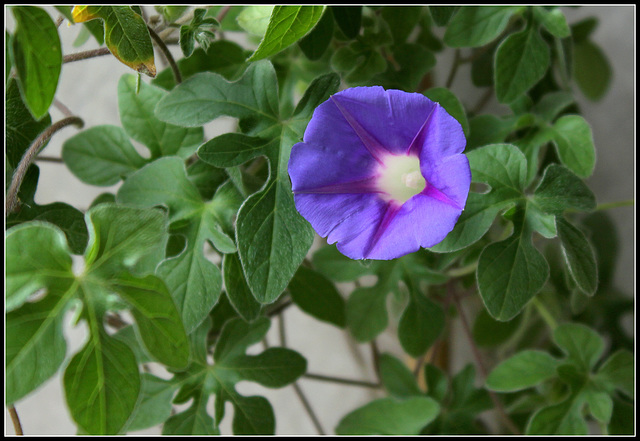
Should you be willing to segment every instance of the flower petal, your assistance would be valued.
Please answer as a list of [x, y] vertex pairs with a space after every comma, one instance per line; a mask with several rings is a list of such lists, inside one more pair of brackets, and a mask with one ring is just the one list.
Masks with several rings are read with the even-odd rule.
[[392, 154], [406, 154], [414, 138], [437, 105], [423, 95], [416, 93], [408, 93], [397, 90], [385, 90], [379, 86], [372, 87], [356, 87], [347, 89], [332, 96], [332, 101], [339, 103], [343, 111], [351, 115], [364, 131]]

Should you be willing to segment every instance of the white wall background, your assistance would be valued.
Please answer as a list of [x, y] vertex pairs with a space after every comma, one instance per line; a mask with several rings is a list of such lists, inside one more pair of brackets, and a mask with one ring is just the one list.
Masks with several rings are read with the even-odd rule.
[[[576, 93], [585, 118], [592, 126], [597, 153], [595, 174], [587, 181], [600, 203], [631, 199], [635, 197], [635, 6], [590, 6], [579, 8], [565, 8], [569, 24], [590, 16], [598, 17], [599, 25], [592, 38], [603, 48], [612, 66], [614, 74], [611, 88], [603, 100], [594, 104]], [[346, 333], [302, 314], [292, 306], [284, 314], [288, 330], [287, 345], [300, 352], [308, 359], [308, 372], [375, 381], [370, 366], [369, 346], [354, 343]], [[116, 93], [117, 83], [121, 75], [132, 71], [109, 56], [64, 65], [56, 97], [72, 111], [84, 119], [86, 128], [104, 124], [120, 125]], [[65, 406], [60, 375], [57, 375], [16, 405], [26, 435], [73, 435], [76, 431]], [[331, 434], [342, 416], [377, 396], [366, 389], [302, 379], [299, 384], [309, 399], [327, 433]], [[99, 188], [86, 185], [70, 174], [64, 165], [40, 162], [40, 180], [35, 200], [40, 204], [62, 201], [85, 210], [96, 195], [106, 191], [114, 191], [117, 187]], [[270, 390], [254, 384], [240, 383], [239, 392], [246, 394], [261, 394], [269, 399], [276, 414], [276, 434], [316, 434], [315, 430], [291, 386], [276, 390]], [[620, 253], [614, 284], [631, 295], [635, 291], [635, 207], [623, 207], [609, 211], [620, 234]], [[67, 27], [66, 22], [59, 28], [64, 54], [96, 47], [93, 41], [77, 49], [71, 47], [79, 28]], [[54, 136], [43, 154], [60, 158], [62, 142], [78, 131], [70, 126]], [[470, 360], [469, 352], [462, 342], [451, 348], [454, 373]], [[68, 329], [69, 355], [83, 346], [85, 329]], [[438, 57], [436, 79], [442, 84], [451, 64], [451, 51]], [[379, 343], [382, 351], [398, 352], [393, 332], [381, 336]], [[223, 121], [222, 127], [206, 126], [207, 138], [231, 129], [228, 121]], [[271, 345], [278, 345], [277, 324], [275, 320], [268, 336]], [[5, 8], [5, 28], [11, 30], [15, 28], [12, 15]], [[5, 434], [15, 434], [9, 416], [5, 410]], [[222, 425], [223, 433], [230, 433], [231, 407]], [[462, 80], [452, 86], [458, 96], [466, 96]], [[64, 115], [52, 106], [51, 113], [53, 121], [61, 119]], [[138, 432], [142, 434], [158, 434], [159, 428]], [[460, 69], [458, 79], [468, 78], [468, 72]], [[53, 18], [58, 17], [58, 12], [47, 6]]]

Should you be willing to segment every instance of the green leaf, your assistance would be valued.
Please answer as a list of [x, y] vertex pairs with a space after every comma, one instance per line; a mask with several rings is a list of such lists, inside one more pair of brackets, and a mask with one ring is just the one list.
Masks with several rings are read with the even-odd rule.
[[257, 300], [262, 303], [272, 303], [283, 291], [310, 247], [313, 237], [313, 231], [310, 226], [297, 212], [294, 205], [287, 168], [291, 146], [300, 139], [310, 117], [309, 104], [320, 103], [338, 88], [336, 75], [328, 75], [314, 80], [300, 102], [292, 119], [285, 124], [279, 121], [277, 82], [273, 66], [268, 61], [253, 63], [242, 78], [231, 84], [218, 75], [205, 73], [195, 76], [181, 84], [158, 104], [156, 115], [161, 119], [188, 126], [204, 123], [223, 115], [227, 115], [245, 120], [251, 118], [253, 132], [261, 133], [271, 140], [263, 149], [270, 163], [270, 176], [264, 187], [245, 201], [238, 212], [236, 231], [238, 250], [247, 282]]
[[393, 58], [395, 63], [387, 63], [387, 68], [385, 72], [373, 77], [373, 81], [387, 89], [392, 88], [409, 91], [416, 90], [424, 76], [436, 65], [436, 60], [434, 54], [419, 44], [409, 43], [402, 43], [392, 48]]
[[[38, 121], [33, 117], [21, 98], [18, 83], [15, 79], [10, 78], [6, 85], [5, 100], [5, 149], [7, 163], [14, 168], [16, 168], [25, 152], [31, 144], [42, 131], [51, 125], [51, 117], [47, 114]], [[10, 175], [7, 171], [8, 178]]]
[[275, 6], [271, 14], [268, 27], [260, 44], [256, 50], [247, 61], [251, 62], [266, 58], [279, 52], [296, 42], [309, 33], [322, 17], [325, 6]]
[[452, 16], [456, 13], [460, 6], [429, 6], [429, 10], [430, 14], [433, 19], [434, 23], [438, 26], [444, 26], [448, 24]]
[[595, 149], [591, 129], [588, 123], [580, 115], [567, 115], [558, 119], [553, 127], [554, 142], [560, 159], [563, 164], [580, 177], [585, 178], [591, 176], [595, 165]]
[[336, 245], [328, 245], [320, 248], [313, 254], [312, 259], [313, 265], [315, 269], [326, 277], [336, 282], [347, 282], [355, 280], [362, 276], [369, 274], [373, 274], [376, 268], [374, 260], [371, 265], [364, 265], [362, 262], [350, 259], [338, 251]]
[[278, 121], [279, 107], [277, 91], [273, 87], [276, 82], [275, 72], [270, 62], [252, 63], [243, 76], [235, 82], [229, 83], [223, 76], [209, 72], [205, 72], [197, 74], [180, 84], [168, 95], [159, 101], [155, 111], [156, 115], [160, 120], [181, 126], [192, 127], [200, 126], [221, 116], [225, 115], [241, 119], [257, 115], [273, 123]]
[[261, 310], [261, 304], [255, 300], [249, 287], [245, 279], [240, 260], [237, 253], [232, 254], [225, 254], [223, 261], [222, 268], [225, 289], [230, 303], [233, 307], [244, 320], [249, 322], [254, 320], [258, 317]]
[[581, 42], [575, 41], [573, 49], [573, 69], [575, 81], [580, 89], [588, 99], [595, 101], [600, 100], [608, 90], [611, 84], [612, 78], [612, 68], [606, 55], [600, 47], [589, 40], [585, 40]]
[[140, 81], [140, 88], [136, 92], [136, 75], [123, 75], [118, 84], [118, 102], [121, 122], [124, 129], [131, 138], [145, 145], [151, 151], [151, 160], [163, 156], [179, 155], [183, 157], [191, 156], [204, 137], [202, 127], [185, 128], [163, 122], [155, 117], [154, 110], [157, 104], [168, 92]]
[[547, 71], [550, 61], [550, 52], [547, 44], [540, 35], [536, 27], [530, 27], [524, 31], [510, 35], [498, 47], [495, 60], [495, 81], [496, 95], [499, 102], [507, 104], [514, 101], [525, 93], [541, 80]]
[[295, 304], [306, 313], [318, 319], [335, 325], [342, 328], [346, 327], [345, 302], [333, 283], [319, 273], [301, 265], [298, 270], [288, 285], [288, 289]]
[[337, 25], [344, 35], [349, 39], [355, 38], [359, 33], [362, 21], [362, 12], [363, 6], [330, 6], [333, 15]]
[[81, 430], [91, 434], [116, 434], [122, 429], [134, 410], [140, 390], [140, 378], [135, 357], [130, 348], [125, 344], [107, 335], [102, 329], [93, 333], [84, 348], [72, 358], [64, 373], [63, 381], [66, 399], [71, 415]]
[[240, 133], [227, 133], [216, 137], [202, 144], [198, 149], [198, 157], [207, 163], [219, 167], [231, 167], [240, 165], [258, 156], [264, 155], [270, 146], [271, 140], [263, 138], [250, 136]]
[[521, 316], [518, 316], [508, 322], [504, 322], [495, 320], [489, 315], [487, 311], [483, 309], [478, 314], [474, 323], [473, 330], [473, 338], [477, 345], [481, 347], [495, 347], [504, 343], [512, 337], [521, 324]]
[[308, 59], [313, 60], [319, 60], [328, 48], [333, 37], [334, 29], [334, 20], [332, 12], [329, 8], [325, 8], [322, 17], [315, 27], [304, 37], [298, 41], [298, 45]]
[[607, 359], [598, 370], [593, 380], [597, 385], [602, 387], [610, 392], [616, 389], [633, 399], [635, 394], [634, 379], [635, 368], [634, 367], [634, 357], [632, 353], [626, 350], [618, 350]]
[[[197, 73], [207, 71], [217, 73], [230, 80], [237, 78], [248, 66], [246, 60], [248, 52], [236, 43], [226, 40], [216, 40], [211, 43], [206, 51], [202, 48], [195, 49], [191, 57], [177, 59], [177, 64], [182, 76], [184, 81]], [[160, 72], [152, 81], [152, 84], [167, 90], [171, 90], [176, 86], [173, 70], [169, 67]]]
[[220, 421], [224, 413], [224, 401], [230, 401], [234, 407], [234, 417], [233, 426], [234, 434], [272, 434], [275, 428], [275, 421], [272, 408], [267, 400], [262, 397], [244, 397], [235, 391], [235, 383], [244, 380], [255, 381], [267, 387], [281, 387], [294, 381], [306, 371], [306, 360], [294, 351], [283, 348], [271, 348], [255, 356], [245, 355], [245, 349], [261, 340], [268, 330], [270, 323], [266, 317], [262, 317], [250, 324], [238, 318], [230, 320], [224, 326], [214, 351], [214, 364], [208, 373], [215, 382], [213, 388], [216, 398], [216, 419]]
[[549, 406], [541, 409], [534, 414], [527, 425], [525, 433], [529, 435], [584, 435], [588, 434], [588, 428], [586, 422], [582, 416], [581, 403], [576, 404], [575, 400], [567, 399], [558, 404]]
[[445, 326], [445, 315], [441, 307], [416, 290], [416, 286], [410, 286], [410, 300], [400, 319], [398, 326], [398, 337], [403, 348], [410, 356], [417, 357], [425, 353], [433, 344], [443, 331]]
[[131, 312], [136, 322], [138, 331], [145, 346], [155, 359], [172, 368], [178, 369], [186, 367], [189, 360], [189, 350], [188, 339], [178, 311], [169, 292], [161, 280], [152, 275], [141, 278], [122, 275], [112, 282], [112, 286], [118, 293], [131, 307]]
[[151, 77], [155, 77], [156, 73], [153, 48], [150, 35], [145, 22], [130, 6], [75, 6], [72, 12], [74, 23], [80, 23], [99, 18], [104, 21], [105, 33], [105, 42], [111, 53], [121, 62], [138, 72], [143, 73]]
[[534, 195], [531, 201], [544, 212], [556, 215], [560, 215], [566, 210], [592, 211], [596, 205], [595, 197], [587, 185], [578, 177], [566, 168], [557, 164], [550, 164], [545, 170], [542, 178], [535, 190]]
[[508, 239], [488, 245], [481, 253], [478, 260], [477, 277], [479, 291], [487, 310], [493, 318], [502, 321], [507, 321], [516, 316], [531, 298], [535, 296], [545, 283], [549, 275], [549, 267], [545, 259], [532, 244], [531, 237], [531, 229], [526, 220], [526, 208], [518, 208], [513, 219], [514, 227], [514, 232]]
[[507, 25], [511, 16], [519, 12], [523, 8], [516, 6], [465, 6], [459, 8], [457, 12], [450, 21], [449, 25], [446, 30], [444, 37], [445, 44], [452, 47], [477, 47], [486, 45], [495, 39], [503, 32]]
[[237, 208], [238, 204], [227, 204], [225, 193], [218, 190], [220, 197], [205, 203], [194, 184], [188, 179], [183, 161], [176, 157], [165, 157], [151, 163], [128, 178], [118, 191], [117, 198], [118, 202], [145, 208], [164, 204], [169, 210], [169, 218], [174, 224], [179, 221], [173, 232], [184, 235], [187, 242], [186, 246], [179, 255], [164, 260], [155, 272], [164, 280], [180, 311], [186, 329], [189, 334], [207, 315], [218, 299], [221, 291], [222, 276], [219, 268], [204, 256], [203, 251], [205, 241], [210, 240], [224, 253], [236, 251], [233, 241], [224, 231], [224, 210]]
[[137, 152], [122, 128], [108, 125], [92, 127], [77, 134], [65, 141], [62, 148], [62, 157], [70, 171], [83, 182], [97, 186], [112, 186], [128, 175], [142, 167], [147, 162]]
[[536, 104], [531, 110], [534, 113], [538, 115], [546, 121], [551, 122], [565, 109], [575, 102], [573, 95], [571, 93], [563, 91], [556, 91], [545, 94]]
[[413, 374], [405, 364], [391, 354], [380, 354], [379, 363], [379, 367], [381, 380], [385, 388], [391, 396], [400, 399], [424, 395], [420, 389]]
[[589, 408], [591, 414], [599, 423], [608, 424], [611, 418], [613, 407], [613, 401], [609, 394], [605, 392], [593, 389], [594, 388], [586, 388], [582, 392], [582, 396]]
[[536, 350], [524, 350], [512, 356], [495, 367], [488, 376], [486, 382], [486, 387], [491, 390], [502, 392], [513, 392], [529, 388], [537, 385], [546, 380], [557, 376], [556, 368], [560, 362], [547, 353]]
[[588, 374], [601, 356], [604, 349], [604, 343], [601, 337], [594, 331], [584, 325], [576, 323], [566, 323], [558, 326], [554, 331], [553, 336], [554, 341], [563, 351], [568, 356], [568, 360], [582, 371]]
[[84, 214], [75, 208], [65, 203], [57, 202], [45, 205], [38, 205], [34, 200], [37, 183], [39, 176], [39, 167], [33, 164], [28, 169], [18, 193], [18, 197], [21, 203], [20, 210], [9, 215], [6, 220], [6, 228], [9, 229], [20, 224], [31, 221], [47, 222], [56, 226], [65, 234], [70, 251], [74, 254], [82, 254], [87, 246], [88, 234], [84, 218]]
[[438, 403], [429, 397], [414, 397], [402, 401], [392, 398], [383, 398], [375, 400], [362, 407], [351, 412], [342, 419], [335, 430], [337, 435], [377, 435], [381, 434], [394, 435], [418, 435], [421, 429], [430, 422], [438, 415], [439, 409]]
[[66, 352], [66, 344], [63, 332], [64, 312], [76, 290], [76, 285], [72, 285], [66, 292], [56, 295], [50, 294], [36, 302], [29, 302], [17, 309], [6, 314], [5, 340], [6, 344], [5, 363], [5, 400], [8, 405], [16, 402], [37, 388], [56, 373], [63, 363]]
[[62, 55], [61, 44], [55, 24], [47, 12], [39, 7], [31, 6], [13, 6], [12, 11], [16, 21], [16, 29], [12, 39], [12, 60], [19, 80], [18, 84], [23, 98], [29, 110], [35, 119], [39, 120], [46, 115], [55, 95], [62, 66]]
[[170, 417], [172, 409], [172, 400], [177, 388], [175, 384], [170, 381], [160, 378], [148, 373], [141, 373], [141, 380], [140, 400], [132, 419], [127, 425], [127, 431], [136, 431], [146, 429], [155, 426], [164, 422]]
[[404, 6], [400, 7], [396, 6], [383, 6], [381, 9], [380, 14], [388, 25], [392, 35], [394, 44], [397, 45], [404, 43], [420, 20], [423, 9], [421, 6]]
[[247, 6], [237, 15], [237, 22], [239, 26], [250, 34], [263, 37], [265, 34], [269, 24], [272, 12], [275, 7], [276, 6], [256, 5], [254, 6]]
[[598, 278], [596, 258], [592, 247], [586, 237], [581, 231], [566, 220], [561, 217], [556, 217], [556, 224], [558, 235], [562, 245], [563, 255], [569, 269], [570, 274], [582, 292], [588, 295], [595, 294], [598, 284]]
[[[127, 270], [137, 273], [150, 273], [161, 259], [168, 239], [166, 215], [161, 210], [147, 209], [140, 209], [110, 204], [102, 204], [92, 208], [86, 213], [85, 218], [89, 227], [89, 241], [85, 255], [86, 273], [106, 279]], [[148, 266], [140, 267], [143, 262]]]
[[490, 191], [483, 194], [471, 192], [469, 196], [464, 210], [456, 225], [443, 241], [430, 249], [436, 252], [450, 252], [464, 248], [479, 240], [488, 230], [498, 213], [522, 198], [526, 179], [526, 159], [518, 148], [509, 144], [494, 144], [473, 150], [467, 153], [472, 173], [472, 182], [487, 184], [491, 187]]
[[16, 309], [23, 305], [31, 295], [44, 288], [50, 295], [59, 296], [68, 290], [73, 281], [72, 262], [66, 239], [63, 233], [57, 228], [47, 223], [35, 222], [29, 222], [11, 229], [7, 233], [5, 245], [7, 256], [11, 256], [6, 262], [6, 276], [5, 310], [8, 312]]
[[205, 394], [198, 394], [194, 399], [190, 407], [186, 410], [170, 417], [163, 426], [162, 435], [219, 435], [220, 432], [211, 416], [207, 413], [207, 400]]
[[386, 327], [388, 323], [388, 317], [386, 307], [386, 298], [390, 290], [385, 286], [376, 285], [372, 287], [360, 287], [355, 289], [350, 295], [347, 301], [346, 318], [347, 324], [350, 331], [356, 341], [363, 342], [370, 341], [383, 331]]
[[533, 9], [533, 18], [555, 37], [560, 39], [569, 37], [571, 33], [564, 14], [559, 8], [554, 8], [549, 10], [544, 7], [534, 6]]

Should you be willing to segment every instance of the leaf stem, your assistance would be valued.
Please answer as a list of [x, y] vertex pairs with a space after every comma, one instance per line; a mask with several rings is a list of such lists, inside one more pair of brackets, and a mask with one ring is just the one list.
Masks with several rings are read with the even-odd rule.
[[[296, 394], [301, 402], [317, 431], [319, 435], [325, 435], [326, 433], [302, 390], [298, 384], [295, 381], [292, 385]], [[278, 318], [279, 328], [280, 343], [282, 347], [286, 347], [286, 336], [284, 316], [279, 314]]]
[[446, 276], [451, 278], [460, 277], [475, 272], [478, 265], [478, 261], [476, 261], [463, 267], [451, 269], [445, 273]]
[[[481, 375], [485, 378], [488, 376], [488, 371], [485, 365], [479, 350], [473, 339], [472, 333], [468, 322], [460, 301], [453, 285], [454, 281], [450, 280], [447, 284], [448, 293], [455, 305], [459, 315], [464, 332], [468, 340], [472, 350], [472, 352]], [[507, 428], [514, 434], [519, 435], [520, 433], [519, 429], [506, 413], [502, 404], [496, 395], [493, 391], [488, 390], [491, 399], [500, 418]]]
[[453, 82], [459, 66], [461, 58], [459, 49], [456, 49], [454, 56], [453, 64], [451, 68], [451, 70], [447, 79], [445, 87], [449, 90]]
[[34, 141], [25, 152], [14, 172], [10, 186], [7, 193], [5, 217], [12, 213], [17, 207], [18, 203], [18, 199], [17, 195], [23, 180], [29, 167], [33, 162], [41, 149], [51, 137], [54, 133], [67, 126], [72, 124], [82, 128], [84, 124], [83, 120], [75, 116], [71, 116], [63, 119], [53, 124], [43, 131]]
[[16, 410], [14, 406], [11, 406], [8, 408], [14, 428], [15, 434], [20, 436], [24, 435], [20, 420]]
[[532, 304], [534, 305], [538, 312], [541, 317], [549, 327], [553, 331], [557, 326], [557, 321], [542, 302], [535, 296], [532, 300]]
[[181, 74], [176, 62], [168, 48], [160, 36], [149, 26], [147, 26], [149, 33], [159, 48], [162, 52], [169, 64], [172, 70], [175, 80], [176, 84], [181, 84], [182, 80]]
[[109, 48], [105, 47], [101, 47], [96, 49], [65, 55], [63, 58], [63, 63], [66, 63], [78, 61], [95, 57], [102, 56], [110, 54]]
[[630, 200], [617, 201], [605, 203], [600, 204], [596, 206], [595, 210], [598, 211], [606, 210], [614, 208], [622, 207], [627, 206], [632, 206], [636, 203], [634, 199], [628, 199]]
[[317, 374], [307, 373], [302, 376], [305, 378], [321, 381], [330, 382], [348, 385], [368, 388], [377, 389], [381, 387], [381, 384], [360, 380], [355, 380], [336, 377]]

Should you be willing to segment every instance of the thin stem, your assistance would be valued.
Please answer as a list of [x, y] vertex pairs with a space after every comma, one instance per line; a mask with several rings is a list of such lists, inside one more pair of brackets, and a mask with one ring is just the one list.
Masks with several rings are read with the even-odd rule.
[[67, 63], [72, 62], [83, 60], [95, 57], [102, 56], [110, 54], [109, 48], [105, 47], [101, 47], [96, 49], [76, 53], [65, 55], [63, 58], [63, 63]]
[[532, 304], [534, 305], [538, 312], [541, 317], [548, 326], [553, 331], [558, 325], [556, 320], [543, 303], [535, 296], [532, 300]]
[[317, 374], [307, 373], [302, 376], [305, 378], [321, 381], [330, 382], [347, 385], [369, 388], [376, 389], [380, 388], [380, 384], [361, 380], [355, 380], [336, 377]]
[[16, 410], [14, 406], [11, 406], [8, 408], [14, 428], [14, 430], [16, 435], [24, 435], [20, 420]]
[[472, 114], [475, 115], [479, 114], [489, 102], [490, 100], [493, 96], [494, 91], [493, 87], [489, 87], [484, 93], [481, 97], [478, 102], [471, 111]]
[[5, 217], [12, 213], [16, 208], [18, 203], [18, 199], [17, 195], [23, 180], [30, 165], [32, 164], [40, 150], [46, 143], [50, 139], [52, 135], [61, 129], [69, 125], [75, 125], [80, 128], [85, 124], [81, 118], [73, 116], [65, 118], [53, 124], [43, 131], [30, 146], [26, 151], [15, 170], [7, 193]]
[[221, 23], [231, 8], [231, 6], [225, 6], [221, 8], [216, 17], [216, 20]]
[[[319, 435], [325, 435], [325, 432], [317, 417], [305, 395], [299, 385], [295, 381], [292, 385], [296, 394], [297, 395], [316, 429]], [[280, 343], [282, 347], [286, 347], [286, 334], [284, 316], [279, 314], [278, 318]]]
[[615, 208], [627, 206], [632, 206], [636, 203], [634, 199], [628, 199], [630, 200], [616, 201], [612, 202], [604, 203], [597, 205], [595, 210], [597, 211], [601, 211], [610, 209]]
[[476, 261], [472, 263], [463, 267], [457, 268], [452, 269], [446, 272], [445, 275], [450, 278], [459, 277], [475, 272], [476, 268], [477, 268], [478, 262]]
[[171, 68], [175, 79], [176, 84], [180, 84], [182, 81], [181, 73], [170, 51], [162, 39], [151, 27], [147, 26], [147, 27], [152, 38], [163, 53]]
[[[455, 304], [463, 327], [464, 332], [468, 340], [470, 345], [479, 370], [484, 379], [489, 375], [479, 350], [474, 341], [470, 327], [463, 310], [459, 299], [453, 286], [454, 281], [452, 279], [447, 285], [448, 293]], [[505, 425], [513, 434], [519, 435], [520, 431], [513, 421], [509, 418], [504, 409], [501, 402], [493, 391], [488, 390], [490, 397], [493, 402], [498, 414]]]
[[60, 163], [64, 163], [64, 161], [62, 158], [43, 156], [37, 156], [35, 159], [35, 161], [43, 162]]
[[305, 408], [305, 409], [317, 431], [319, 435], [325, 435], [326, 433], [310, 405], [306, 397], [302, 391], [297, 383], [293, 383], [293, 387], [300, 400]]
[[68, 107], [58, 100], [59, 99], [54, 98], [53, 103], [53, 104], [57, 109], [61, 111], [65, 117], [71, 117], [74, 115], [73, 114]]
[[375, 339], [373, 339], [370, 344], [371, 349], [372, 353], [372, 357], [373, 365], [378, 381], [381, 382], [380, 369], [380, 353]]
[[461, 57], [460, 56], [460, 50], [456, 49], [454, 56], [454, 59], [453, 64], [446, 83], [446, 88], [450, 88], [453, 82], [459, 66]]

